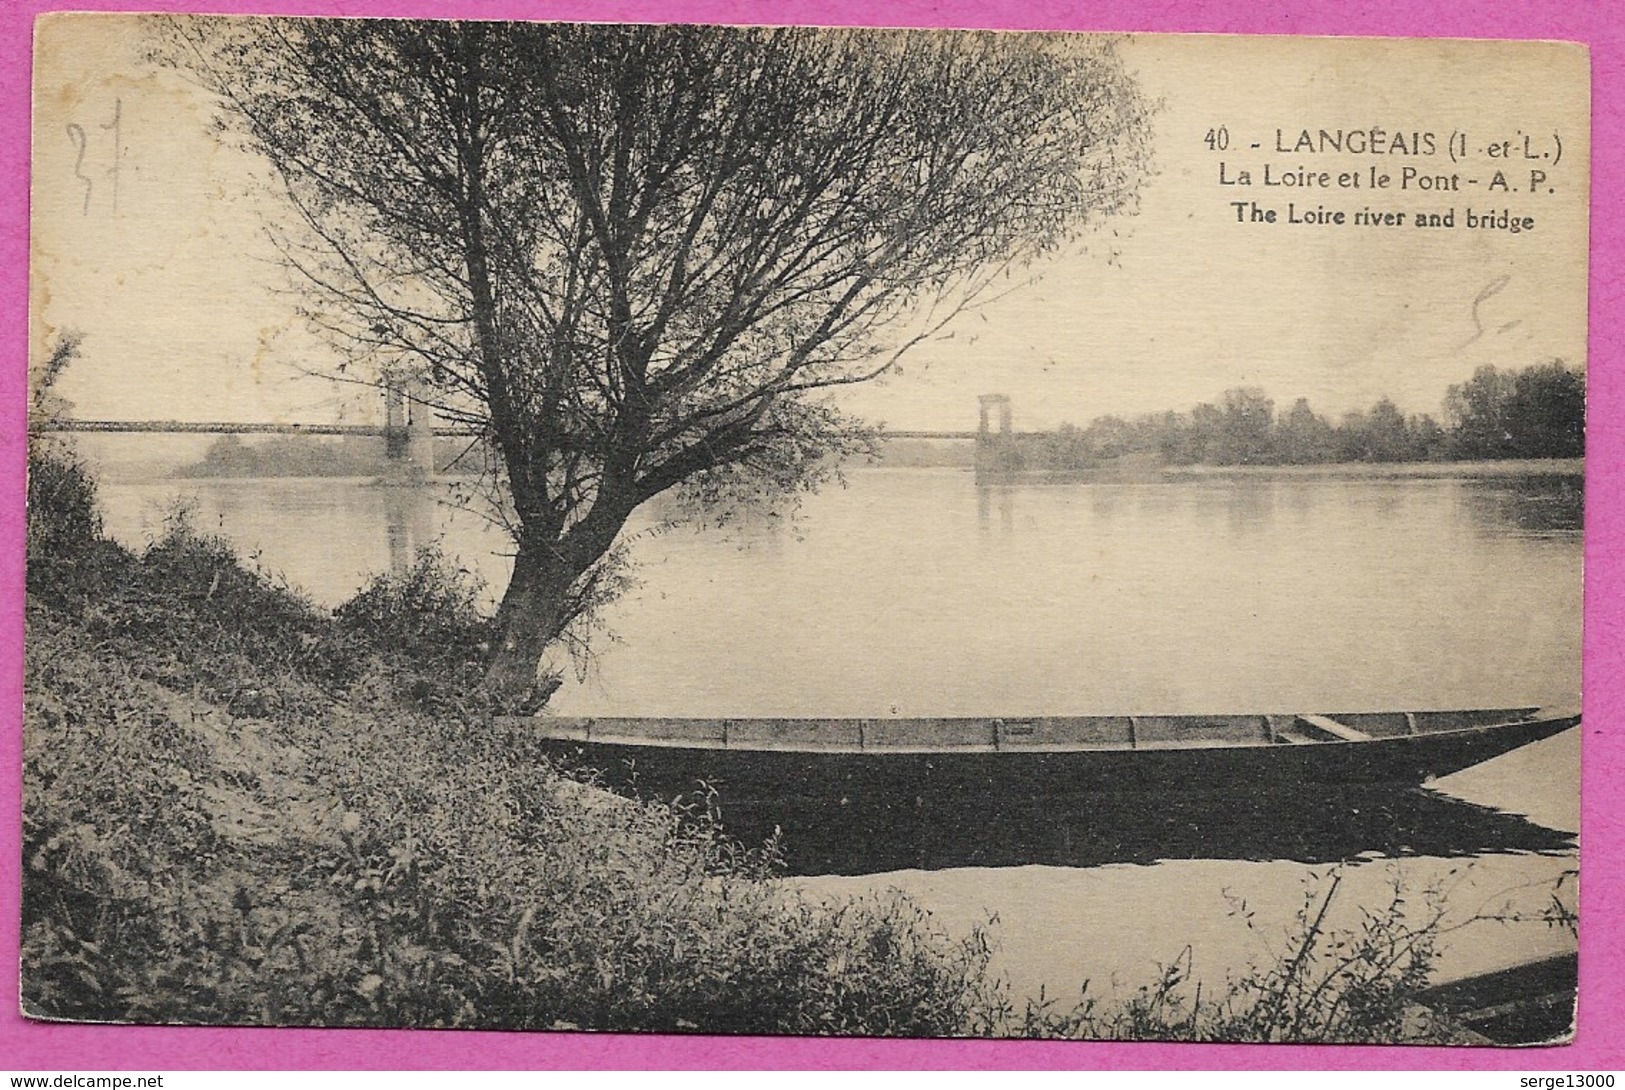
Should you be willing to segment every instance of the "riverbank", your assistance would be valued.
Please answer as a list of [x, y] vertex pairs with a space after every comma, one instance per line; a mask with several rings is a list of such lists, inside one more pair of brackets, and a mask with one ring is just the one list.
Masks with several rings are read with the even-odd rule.
[[1584, 459], [1519, 459], [1442, 462], [1368, 462], [1297, 465], [1199, 465], [1162, 467], [1159, 474], [1165, 479], [1179, 480], [1216, 478], [1353, 479], [1381, 478], [1412, 479], [1442, 478], [1455, 479], [1486, 479], [1584, 476]]
[[[24, 999], [36, 1017], [259, 1024], [460, 1026], [759, 1033], [1060, 1036], [1283, 1040], [1445, 1040], [1448, 1033], [1407, 1022], [1411, 997], [1433, 970], [1426, 923], [1372, 904], [1371, 929], [1283, 931], [1289, 956], [1231, 973], [1209, 961], [1172, 993], [1154, 970], [1125, 977], [1109, 1003], [1042, 1004], [1017, 965], [1000, 963], [990, 910], [1042, 932], [1111, 897], [1092, 887], [1057, 916], [1058, 901], [1040, 896], [1022, 918], [996, 905], [936, 902], [929, 884], [891, 877], [844, 889], [782, 878], [773, 852], [732, 843], [706, 811], [624, 801], [549, 767], [522, 729], [496, 730], [470, 706], [484, 636], [476, 592], [431, 562], [373, 584], [331, 612], [317, 609], [181, 521], [139, 554], [100, 538], [81, 482], [35, 471], [31, 498], [26, 731]], [[1331, 959], [1294, 959], [1290, 951], [1352, 942], [1404, 943], [1417, 957], [1375, 975], [1337, 977]], [[1116, 942], [1108, 926], [1070, 927], [1065, 946], [1074, 954]], [[1164, 958], [1192, 939], [1189, 924], [1164, 914], [1169, 942]], [[1074, 975], [1048, 995], [1076, 996], [1084, 980]], [[1357, 1011], [1336, 1000], [1353, 987], [1365, 998]], [[988, 871], [989, 882], [1023, 879], [1026, 872]]]
[[986, 942], [979, 931], [952, 937], [902, 895], [812, 898], [776, 879], [771, 847], [752, 851], [728, 840], [705, 810], [623, 800], [549, 766], [522, 731], [503, 731], [464, 703], [483, 628], [469, 591], [432, 563], [372, 586], [330, 614], [239, 563], [226, 546], [179, 524], [139, 556], [99, 536], [84, 476], [36, 466], [31, 477], [25, 723], [23, 1002], [28, 1015], [49, 1019], [180, 1023], [940, 1035], [990, 1033], [1003, 1000], [986, 973]]
[[977, 484], [996, 487], [1023, 484], [1107, 483], [1120, 484], [1246, 480], [1325, 481], [1410, 480], [1528, 480], [1558, 478], [1584, 479], [1584, 459], [1577, 458], [1456, 461], [1338, 462], [1303, 464], [1168, 464], [1153, 460], [1126, 459], [1068, 470], [990, 470], [977, 473]]

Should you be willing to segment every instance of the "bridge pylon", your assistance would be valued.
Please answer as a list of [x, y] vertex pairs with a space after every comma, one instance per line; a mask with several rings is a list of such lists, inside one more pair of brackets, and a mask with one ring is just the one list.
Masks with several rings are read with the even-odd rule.
[[393, 471], [391, 476], [400, 481], [424, 480], [435, 474], [434, 450], [433, 409], [424, 396], [422, 383], [418, 380], [388, 381], [384, 387], [386, 456]]
[[[979, 423], [976, 439], [974, 464], [976, 477], [979, 483], [989, 482], [1018, 468], [1019, 454], [1013, 423], [1011, 399], [1007, 395], [995, 393], [979, 396]], [[992, 429], [992, 416], [997, 413], [997, 432]]]

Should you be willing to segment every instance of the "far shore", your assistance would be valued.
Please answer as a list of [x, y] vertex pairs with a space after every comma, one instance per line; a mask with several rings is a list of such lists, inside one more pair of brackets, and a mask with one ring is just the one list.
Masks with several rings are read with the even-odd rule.
[[1197, 465], [1160, 467], [1157, 473], [1164, 478], [1179, 479], [1225, 477], [1251, 477], [1332, 478], [1355, 477], [1391, 478], [1458, 478], [1584, 476], [1584, 458], [1518, 459], [1436, 462], [1335, 463], [1296, 465]]
[[[983, 483], [1000, 484], [1086, 482], [1117, 483], [1154, 483], [1160, 481], [1251, 479], [1480, 479], [1497, 478], [1584, 477], [1584, 458], [1552, 458], [1405, 462], [1350, 462], [1299, 464], [1173, 465], [1108, 463], [1068, 470], [1023, 470], [986, 475]], [[905, 472], [926, 469], [970, 474], [974, 467], [948, 465], [930, 466], [892, 465], [882, 461], [875, 465], [852, 467]]]

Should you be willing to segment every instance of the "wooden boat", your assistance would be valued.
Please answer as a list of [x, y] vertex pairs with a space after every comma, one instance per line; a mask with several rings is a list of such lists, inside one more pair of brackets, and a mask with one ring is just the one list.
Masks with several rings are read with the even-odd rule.
[[1532, 1045], [1562, 1043], [1573, 1035], [1578, 979], [1578, 956], [1570, 952], [1430, 986], [1416, 996], [1416, 1001], [1461, 1044]]
[[1037, 798], [1106, 792], [1191, 791], [1249, 792], [1275, 785], [1421, 784], [1578, 725], [1578, 709], [1519, 709], [1330, 714], [889, 719], [724, 719], [539, 717], [529, 722], [569, 764], [598, 770], [610, 786], [631, 785], [644, 794], [667, 798], [713, 787], [725, 802], [767, 802], [792, 798], [874, 800], [977, 796]]

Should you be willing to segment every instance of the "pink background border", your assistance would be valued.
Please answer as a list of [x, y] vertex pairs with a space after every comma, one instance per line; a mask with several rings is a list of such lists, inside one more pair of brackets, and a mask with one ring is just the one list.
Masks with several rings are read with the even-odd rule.
[[[1025, 0], [629, 0], [625, 2], [492, 0], [98, 0], [83, 3], [5, 0], [0, 25], [0, 328], [6, 330], [0, 374], [0, 483], [8, 500], [0, 517], [0, 626], [5, 635], [0, 675], [0, 1032], [0, 1070], [715, 1068], [1303, 1068], [1580, 1070], [1625, 1067], [1617, 1026], [1625, 1010], [1625, 910], [1611, 915], [1608, 905], [1624, 903], [1625, 833], [1613, 791], [1625, 766], [1625, 743], [1613, 728], [1625, 696], [1617, 670], [1625, 644], [1625, 600], [1618, 591], [1625, 572], [1625, 507], [1616, 473], [1625, 454], [1625, 433], [1611, 426], [1625, 408], [1624, 231], [1615, 181], [1625, 167], [1625, 17], [1607, 0], [1429, 3], [1418, 0], [1143, 0], [1138, 4]], [[30, 42], [33, 15], [55, 9], [172, 10], [339, 15], [444, 16], [460, 12], [481, 17], [882, 25], [1564, 39], [1590, 43], [1593, 51], [1593, 189], [1586, 588], [1581, 994], [1578, 1039], [1566, 1049], [1523, 1050], [1144, 1045], [965, 1041], [942, 1042], [331, 1030], [187, 1029], [44, 1025], [21, 1020], [17, 1004], [21, 662]]]

